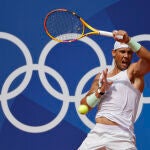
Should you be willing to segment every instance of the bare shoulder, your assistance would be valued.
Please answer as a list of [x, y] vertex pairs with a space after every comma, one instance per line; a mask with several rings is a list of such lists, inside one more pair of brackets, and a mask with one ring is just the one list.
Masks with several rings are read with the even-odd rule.
[[138, 63], [133, 63], [133, 65], [132, 63], [128, 69], [127, 68], [127, 73], [132, 85], [135, 86], [133, 87], [137, 89], [141, 92], [142, 92], [144, 88], [144, 74], [143, 76], [137, 68], [136, 70], [137, 65], [136, 64]]
[[130, 80], [132, 80], [136, 75], [135, 71], [136, 63], [132, 63], [127, 70], [127, 73]]

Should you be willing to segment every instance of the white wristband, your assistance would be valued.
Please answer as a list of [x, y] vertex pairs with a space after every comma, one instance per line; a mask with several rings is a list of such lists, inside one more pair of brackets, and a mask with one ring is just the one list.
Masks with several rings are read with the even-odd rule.
[[94, 107], [99, 103], [100, 99], [101, 98], [97, 98], [94, 92], [93, 94], [89, 95], [86, 99], [87, 104], [92, 108]]
[[141, 46], [140, 44], [132, 39], [130, 39], [130, 40], [127, 44], [132, 50], [134, 52], [138, 52], [140, 50]]

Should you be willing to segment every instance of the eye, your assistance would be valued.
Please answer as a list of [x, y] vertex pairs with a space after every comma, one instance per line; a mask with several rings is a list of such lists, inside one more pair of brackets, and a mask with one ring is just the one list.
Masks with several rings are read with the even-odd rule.
[[121, 50], [120, 53], [124, 54], [125, 52], [125, 50]]
[[131, 54], [134, 52], [130, 51], [128, 53], [129, 55], [133, 55]]

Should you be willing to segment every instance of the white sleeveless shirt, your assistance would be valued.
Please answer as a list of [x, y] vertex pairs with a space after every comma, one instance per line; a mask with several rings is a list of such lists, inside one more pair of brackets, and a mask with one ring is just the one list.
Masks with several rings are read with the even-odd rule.
[[124, 128], [130, 131], [133, 136], [134, 134], [134, 123], [136, 116], [136, 115], [138, 108], [139, 101], [141, 96], [141, 92], [138, 90], [134, 88], [129, 79], [127, 74], [127, 70], [123, 71], [122, 71], [116, 75], [107, 79], [111, 81], [113, 81], [113, 83], [106, 93], [102, 96], [101, 100], [98, 106], [99, 110], [96, 115], [96, 118], [104, 116], [103, 117], [109, 118], [108, 119], [117, 123]]

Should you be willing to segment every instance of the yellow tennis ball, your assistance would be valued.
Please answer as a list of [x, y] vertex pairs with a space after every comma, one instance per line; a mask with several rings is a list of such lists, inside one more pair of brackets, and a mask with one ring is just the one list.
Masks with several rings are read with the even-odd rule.
[[83, 105], [83, 104], [79, 106], [78, 111], [80, 114], [86, 114], [88, 111], [88, 106], [87, 105]]

